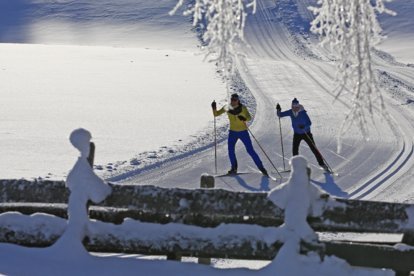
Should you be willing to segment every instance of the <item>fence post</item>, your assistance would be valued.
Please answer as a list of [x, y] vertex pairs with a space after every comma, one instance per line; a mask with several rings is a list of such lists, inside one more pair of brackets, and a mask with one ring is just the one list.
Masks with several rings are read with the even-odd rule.
[[95, 144], [92, 142], [90, 142], [90, 148], [89, 155], [87, 159], [91, 167], [93, 167], [94, 163], [95, 149]]
[[[412, 246], [414, 246], [414, 231], [408, 231], [403, 234], [402, 243]], [[414, 275], [414, 272], [406, 271], [394, 271], [397, 273], [394, 275], [399, 276], [409, 276]]]
[[[94, 162], [95, 150], [95, 144], [92, 142], [90, 142], [90, 148], [89, 155], [87, 159], [88, 162], [92, 168], [93, 169]], [[87, 208], [88, 215], [90, 215], [89, 210], [92, 203], [92, 201], [88, 199], [86, 208]]]
[[167, 260], [177, 261], [181, 261], [182, 259], [182, 257], [180, 253], [176, 253], [175, 252], [167, 254]]
[[[207, 174], [203, 174], [201, 175], [200, 184], [200, 188], [211, 189], [215, 188], [215, 177]], [[211, 258], [198, 258], [198, 262], [199, 264], [210, 265], [211, 263]]]
[[215, 180], [214, 176], [212, 176], [208, 174], [203, 174], [201, 175], [200, 184], [200, 188], [204, 188], [208, 189], [215, 188]]
[[411, 246], [414, 246], [414, 231], [407, 231], [409, 232], [405, 232], [402, 239], [402, 243], [404, 243]]

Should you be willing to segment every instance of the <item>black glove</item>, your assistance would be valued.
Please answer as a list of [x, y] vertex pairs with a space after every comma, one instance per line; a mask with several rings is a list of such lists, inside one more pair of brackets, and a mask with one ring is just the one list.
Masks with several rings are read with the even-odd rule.
[[238, 119], [242, 121], [246, 121], [246, 118], [244, 116], [240, 115], [239, 114]]
[[212, 109], [215, 110], [217, 109], [217, 105], [215, 101], [214, 100], [211, 104]]
[[304, 129], [305, 127], [305, 125], [301, 124], [297, 126], [301, 129]]
[[280, 107], [279, 102], [276, 106], [276, 110], [279, 111], [281, 111], [281, 105]]

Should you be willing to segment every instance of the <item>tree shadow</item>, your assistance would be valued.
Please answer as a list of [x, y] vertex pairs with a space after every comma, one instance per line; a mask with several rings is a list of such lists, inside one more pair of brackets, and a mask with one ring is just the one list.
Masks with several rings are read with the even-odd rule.
[[30, 0], [13, 0], [11, 1], [0, 1], [0, 42], [5, 43], [20, 43], [29, 42], [30, 38], [29, 30], [32, 22], [33, 14], [36, 9], [36, 5]]
[[311, 179], [311, 182], [317, 185], [325, 191], [329, 193], [331, 195], [344, 198], [348, 198], [349, 196], [350, 195], [346, 192], [345, 192], [336, 184], [334, 179], [332, 175], [328, 173], [324, 173], [325, 178], [325, 182], [319, 182]]

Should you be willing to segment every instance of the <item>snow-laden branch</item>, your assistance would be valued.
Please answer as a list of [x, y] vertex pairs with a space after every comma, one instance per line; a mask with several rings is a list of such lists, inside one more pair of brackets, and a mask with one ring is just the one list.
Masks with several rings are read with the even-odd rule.
[[[364, 137], [367, 137], [368, 118], [372, 120], [375, 111], [386, 117], [384, 101], [381, 94], [381, 90], [377, 87], [377, 79], [372, 66], [372, 56], [371, 51], [375, 45], [377, 45], [381, 39], [381, 34], [382, 30], [377, 20], [376, 13], [382, 13], [395, 14], [384, 7], [384, 0], [318, 0], [319, 8], [314, 7], [310, 8], [316, 16], [314, 20], [311, 24], [311, 31], [318, 34], [322, 37], [321, 41], [322, 45], [326, 45], [338, 59], [338, 68], [337, 79], [338, 87], [336, 88], [337, 98], [341, 96], [344, 91], [351, 91], [352, 95], [352, 106], [341, 127], [338, 138], [355, 123], [358, 125]], [[340, 147], [341, 143], [339, 142], [338, 150], [340, 151]]]
[[[239, 48], [240, 43], [244, 43], [244, 30], [247, 14], [246, 10], [251, 9], [254, 14], [256, 10], [256, 0], [195, 0], [193, 4], [188, 4], [183, 14], [193, 16], [193, 26], [200, 25], [205, 29], [202, 37], [203, 41], [206, 45], [205, 49], [206, 53], [205, 58], [212, 62], [216, 62], [222, 74], [224, 79], [228, 84], [230, 79], [235, 72], [235, 66], [237, 58], [241, 55]], [[169, 14], [173, 14], [177, 12], [179, 8], [185, 5], [186, 0], [179, 0], [177, 4]], [[229, 85], [227, 85], [229, 94]]]

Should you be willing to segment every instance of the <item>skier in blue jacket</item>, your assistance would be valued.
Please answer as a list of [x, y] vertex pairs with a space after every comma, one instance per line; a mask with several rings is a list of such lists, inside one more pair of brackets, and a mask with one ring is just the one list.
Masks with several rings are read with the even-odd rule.
[[302, 140], [306, 142], [316, 158], [318, 163], [324, 170], [328, 170], [323, 158], [318, 149], [316, 148], [312, 133], [311, 132], [311, 125], [312, 123], [306, 111], [302, 105], [300, 105], [298, 100], [295, 97], [292, 101], [292, 109], [282, 112], [279, 103], [276, 107], [278, 117], [285, 117], [289, 116], [291, 119], [292, 127], [294, 131], [293, 141], [292, 154], [294, 156], [298, 155], [299, 151], [299, 146]]

